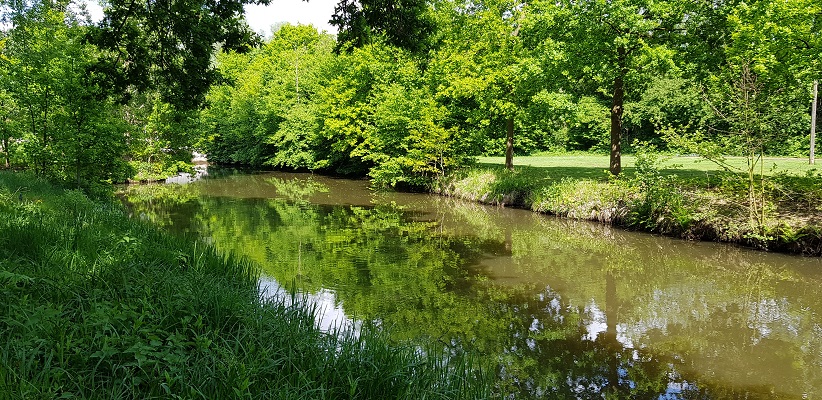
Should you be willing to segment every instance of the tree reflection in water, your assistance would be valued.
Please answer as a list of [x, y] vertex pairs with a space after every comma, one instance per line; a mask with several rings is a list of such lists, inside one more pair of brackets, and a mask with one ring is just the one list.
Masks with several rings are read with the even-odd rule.
[[258, 263], [266, 276], [291, 291], [319, 295], [332, 309], [353, 321], [372, 321], [388, 329], [394, 340], [440, 346], [453, 353], [472, 352], [498, 369], [501, 392], [513, 398], [811, 398], [822, 395], [822, 333], [819, 302], [822, 261], [748, 252], [730, 247], [688, 243], [620, 231], [597, 225], [556, 220], [522, 211], [491, 208], [430, 196], [371, 192], [360, 182], [293, 174], [209, 175], [213, 178], [183, 186], [129, 188], [125, 195], [133, 212], [173, 230], [195, 234], [224, 251], [238, 253]]

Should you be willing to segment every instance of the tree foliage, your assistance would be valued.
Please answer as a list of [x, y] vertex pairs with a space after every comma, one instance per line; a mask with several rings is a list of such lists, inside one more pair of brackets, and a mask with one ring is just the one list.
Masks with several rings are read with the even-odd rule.
[[360, 47], [377, 42], [381, 42], [416, 53], [420, 53], [428, 49], [428, 37], [434, 32], [434, 25], [429, 14], [428, 2], [424, 0], [340, 0], [336, 6], [330, 23], [338, 28], [338, 32], [336, 51]]
[[[265, 43], [251, 33], [242, 18], [243, 0], [216, 3], [203, 0], [117, 0], [107, 5], [105, 18], [94, 26], [66, 0], [55, 2], [4, 2], [0, 53], [1, 165], [25, 166], [50, 175], [82, 182], [81, 170], [103, 159], [129, 160], [141, 179], [177, 172], [194, 149], [204, 150], [214, 162], [370, 176], [377, 184], [423, 186], [442, 173], [467, 164], [476, 155], [507, 155], [506, 165], [513, 168], [513, 155], [547, 151], [583, 150], [611, 153], [610, 172], [620, 174], [620, 154], [636, 139], [676, 151], [668, 139], [700, 137], [729, 154], [748, 154], [724, 105], [734, 103], [733, 83], [743, 65], [755, 81], [767, 124], [760, 147], [763, 154], [799, 155], [808, 152], [808, 107], [810, 82], [820, 77], [820, 5], [811, 0], [695, 2], [680, 0], [553, 1], [481, 0], [342, 0], [331, 22], [341, 29], [336, 38], [306, 26], [280, 26]], [[135, 173], [118, 167], [118, 174], [101, 178], [119, 180]], [[93, 153], [97, 142], [105, 152]]]
[[3, 145], [7, 160], [11, 164], [13, 146], [16, 154], [14, 162], [29, 166], [40, 173], [84, 187], [92, 187], [101, 181], [123, 181], [130, 173], [123, 159], [124, 147], [121, 122], [111, 116], [115, 113], [115, 104], [105, 95], [106, 89], [100, 85], [100, 76], [90, 68], [97, 60], [99, 53], [82, 39], [89, 28], [82, 24], [79, 17], [68, 10], [67, 3], [18, 4], [11, 17], [13, 27], [9, 31], [5, 50], [9, 69], [0, 78], [6, 106], [3, 130]]
[[[607, 151], [612, 154], [610, 169], [615, 176], [621, 169], [620, 156], [626, 139], [649, 141], [665, 149], [669, 131], [681, 136], [702, 133], [708, 140], [728, 145], [726, 153], [743, 154], [741, 144], [729, 139], [729, 122], [710, 107], [719, 97], [729, 98], [721, 83], [729, 68], [745, 58], [770, 71], [766, 76], [757, 71], [764, 95], [789, 106], [771, 108], [769, 151], [782, 154], [801, 150], [806, 96], [800, 89], [812, 74], [818, 37], [811, 28], [817, 23], [815, 6], [803, 0], [795, 0], [803, 12], [761, 3], [747, 5], [733, 1], [712, 4], [670, 0], [570, 1], [520, 2], [508, 0], [465, 1], [451, 0], [405, 7], [404, 3], [339, 2], [334, 22], [342, 28], [335, 47], [345, 53], [328, 56], [320, 90], [295, 109], [289, 109], [299, 122], [288, 124], [291, 139], [265, 131], [285, 124], [282, 110], [261, 129], [252, 128], [264, 113], [244, 116], [245, 124], [229, 116], [236, 133], [230, 148], [236, 162], [316, 169], [353, 174], [368, 174], [378, 182], [391, 185], [409, 181], [420, 185], [442, 171], [465, 164], [467, 156], [505, 153], [510, 168], [513, 153], [574, 150]], [[405, 31], [392, 24], [394, 15], [405, 15], [408, 23], [423, 15], [435, 28], [430, 35], [403, 37], [415, 44], [395, 40], [391, 34]], [[227, 85], [213, 96], [239, 102], [233, 93], [243, 85]], [[757, 31], [754, 27], [774, 15], [784, 16], [769, 29]], [[787, 58], [789, 44], [806, 47]], [[289, 151], [305, 155], [300, 162], [287, 155]], [[283, 101], [266, 107], [271, 112], [288, 103]], [[210, 143], [229, 143], [226, 133]], [[227, 69], [241, 65], [225, 58]], [[368, 14], [380, 9], [384, 18]], [[280, 65], [268, 71], [288, 69]]]
[[321, 89], [328, 84], [334, 42], [330, 36], [318, 33], [313, 27], [284, 25], [275, 32], [272, 38], [259, 49], [248, 54], [226, 53], [219, 56], [220, 70], [229, 83], [215, 86], [208, 94], [208, 106], [200, 115], [200, 127], [204, 148], [213, 161], [261, 166], [313, 169], [325, 166], [309, 149], [318, 141], [317, 98]]
[[159, 91], [164, 99], [179, 109], [194, 109], [200, 106], [209, 87], [220, 80], [212, 60], [218, 46], [223, 49], [242, 52], [247, 51], [256, 43], [256, 36], [243, 20], [243, 6], [251, 2], [240, 0], [213, 1], [205, 0], [113, 0], [108, 2], [103, 21], [88, 33], [88, 39], [102, 50], [105, 56], [94, 68], [104, 73], [108, 84], [113, 85], [128, 94], [131, 90], [143, 91], [151, 88]]

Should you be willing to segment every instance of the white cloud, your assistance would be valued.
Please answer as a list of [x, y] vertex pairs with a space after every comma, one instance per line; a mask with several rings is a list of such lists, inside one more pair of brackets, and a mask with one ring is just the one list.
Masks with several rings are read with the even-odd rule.
[[307, 2], [300, 0], [273, 0], [269, 6], [249, 5], [245, 7], [247, 21], [253, 30], [268, 35], [272, 25], [282, 22], [287, 22], [295, 25], [299, 24], [312, 25], [321, 31], [325, 30], [329, 33], [336, 34], [338, 30], [328, 23], [333, 13], [338, 0], [311, 0]]
[[88, 11], [92, 21], [97, 22], [101, 21], [103, 17], [103, 9], [98, 1], [88, 0], [82, 0], [78, 3], [85, 3], [87, 11]]

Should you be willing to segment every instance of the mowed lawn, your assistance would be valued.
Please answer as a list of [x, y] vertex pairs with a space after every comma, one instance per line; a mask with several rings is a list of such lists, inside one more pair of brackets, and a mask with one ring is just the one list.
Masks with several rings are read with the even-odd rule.
[[[606, 177], [609, 165], [609, 157], [606, 153], [602, 155], [590, 154], [559, 154], [555, 155], [514, 156], [514, 167], [529, 167], [541, 170], [551, 175], [557, 174], [571, 178], [587, 178], [594, 179]], [[722, 168], [712, 162], [697, 156], [661, 156], [662, 164], [664, 173], [675, 174], [683, 178], [693, 178], [708, 177], [717, 173], [722, 172]], [[814, 165], [810, 165], [807, 158], [766, 157], [763, 167], [765, 175], [785, 174], [796, 176], [806, 176], [810, 173], [817, 173], [822, 172], [822, 158]], [[747, 171], [747, 160], [743, 157], [727, 157], [726, 161], [740, 172]], [[622, 160], [623, 172], [628, 175], [633, 174], [636, 157], [632, 155], [623, 155]], [[477, 162], [482, 166], [504, 166], [504, 157], [480, 157]]]

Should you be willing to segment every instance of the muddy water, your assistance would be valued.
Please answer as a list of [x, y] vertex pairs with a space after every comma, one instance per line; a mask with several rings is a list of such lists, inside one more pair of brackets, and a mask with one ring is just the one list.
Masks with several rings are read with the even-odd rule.
[[521, 210], [493, 208], [430, 195], [373, 192], [365, 181], [334, 179], [305, 174], [222, 172], [186, 185], [137, 186], [126, 190], [133, 215], [150, 220], [173, 231], [192, 233], [222, 250], [243, 255], [261, 266], [261, 289], [272, 295], [290, 289], [307, 295], [325, 311], [318, 323], [325, 328], [371, 321], [386, 327], [394, 339], [444, 347], [454, 353], [470, 351], [497, 367], [501, 390], [513, 398], [701, 398], [822, 398], [822, 260], [756, 252], [725, 245], [693, 243], [619, 230], [596, 224], [556, 219]]

